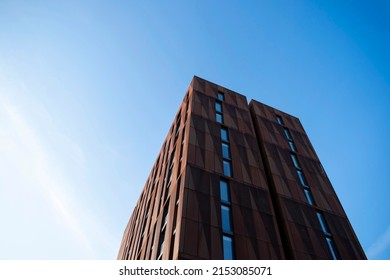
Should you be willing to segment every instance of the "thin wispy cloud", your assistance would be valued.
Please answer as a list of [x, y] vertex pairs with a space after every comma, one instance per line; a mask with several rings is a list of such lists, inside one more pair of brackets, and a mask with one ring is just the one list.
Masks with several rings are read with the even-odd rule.
[[72, 233], [76, 236], [81, 243], [88, 244], [88, 240], [77, 218], [77, 215], [71, 207], [72, 198], [65, 192], [67, 183], [50, 163], [50, 155], [46, 150], [40, 138], [31, 126], [17, 109], [11, 105], [2, 102], [1, 109], [7, 119], [2, 121], [9, 121], [9, 126], [13, 130], [12, 134], [17, 138], [18, 148], [24, 151], [23, 158], [18, 158], [21, 154], [14, 154], [14, 159], [22, 162], [18, 167], [25, 169], [22, 174], [29, 174], [30, 178], [35, 180], [41, 191], [50, 201], [51, 207], [68, 227]]
[[[75, 196], [75, 184], [81, 189], [82, 182], [78, 182], [76, 178], [67, 178], [62, 169], [64, 159], [57, 155], [67, 153], [67, 158], [82, 168], [85, 164], [85, 158], [81, 148], [56, 130], [51, 125], [47, 125], [48, 115], [47, 111], [38, 110], [43, 112], [45, 124], [40, 127], [37, 120], [28, 119], [29, 114], [23, 114], [19, 108], [26, 108], [12, 105], [4, 101], [0, 101], [0, 112], [2, 135], [0, 141], [2, 157], [0, 164], [13, 174], [3, 174], [2, 183], [7, 185], [2, 187], [3, 199], [17, 202], [19, 194], [24, 195], [28, 193], [32, 194], [30, 205], [10, 206], [5, 211], [22, 216], [28, 215], [29, 207], [35, 203], [34, 199], [47, 202], [39, 206], [40, 211], [46, 211], [55, 216], [56, 225], [49, 225], [49, 230], [58, 231], [58, 225], [66, 231], [61, 233], [77, 241], [78, 247], [83, 253], [79, 253], [79, 257], [95, 258], [95, 249], [93, 243], [97, 243], [96, 240], [105, 239], [107, 233], [100, 229], [105, 227], [99, 223], [98, 219], [91, 214], [85, 201], [79, 196]], [[48, 143], [49, 134], [55, 134], [54, 139], [62, 143]], [[40, 217], [32, 217], [36, 220], [38, 228], [41, 221]], [[55, 150], [59, 145], [62, 150], [58, 154], [54, 154]], [[51, 240], [45, 240], [49, 243], [55, 243], [55, 237]], [[31, 105], [35, 111], [41, 106]], [[91, 232], [99, 232], [91, 237]], [[43, 235], [49, 235], [49, 232], [42, 232]], [[102, 241], [102, 246], [108, 245]], [[13, 225], [6, 225], [9, 229]]]

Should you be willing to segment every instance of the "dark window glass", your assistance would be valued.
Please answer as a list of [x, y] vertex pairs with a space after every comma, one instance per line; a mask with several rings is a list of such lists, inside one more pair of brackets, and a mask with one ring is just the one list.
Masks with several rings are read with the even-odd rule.
[[224, 93], [220, 92], [218, 92], [218, 100], [223, 101], [224, 101]]
[[306, 188], [304, 188], [304, 192], [309, 204], [312, 205], [314, 205], [314, 201], [310, 190]]
[[169, 207], [168, 209], [169, 202], [168, 202], [165, 207], [164, 210], [163, 215], [162, 226], [162, 230], [164, 229], [167, 223], [168, 219], [168, 213]]
[[292, 154], [291, 155], [294, 165], [297, 169], [301, 169], [301, 167], [300, 166], [297, 158], [296, 155]]
[[167, 187], [171, 184], [172, 178], [172, 170], [171, 168], [168, 172], [168, 180]]
[[283, 125], [283, 121], [282, 117], [277, 115], [276, 117], [277, 121], [280, 125]]
[[175, 152], [175, 150], [174, 150], [171, 156], [170, 162], [169, 169], [172, 169], [174, 164]]
[[175, 139], [178, 137], [180, 129], [180, 127], [178, 126], [175, 133]]
[[284, 132], [287, 139], [293, 141], [292, 137], [289, 130], [286, 128], [284, 128]]
[[160, 260], [162, 257], [164, 245], [165, 231], [165, 229], [160, 235], [159, 243], [158, 248], [158, 258], [156, 259]]
[[224, 159], [229, 159], [231, 158], [229, 145], [225, 143], [222, 143], [222, 154]]
[[178, 169], [176, 176], [177, 174], [177, 179], [181, 173], [181, 170], [182, 158], [180, 158], [178, 167], [177, 171]]
[[155, 225], [151, 228], [153, 228], [151, 236], [152, 238], [151, 242], [152, 246], [150, 251], [149, 254], [149, 259], [151, 259], [153, 251], [154, 246], [153, 246], [155, 235], [156, 227]]
[[216, 121], [220, 123], [223, 123], [223, 118], [221, 113], [216, 113]]
[[294, 144], [295, 143], [289, 140], [289, 144], [291, 151], [296, 152], [296, 148]]
[[221, 205], [222, 221], [222, 228], [223, 232], [227, 233], [231, 233], [232, 231], [231, 220], [230, 207], [223, 205]]
[[317, 211], [317, 216], [322, 229], [325, 234], [330, 235], [330, 233], [325, 221], [325, 219], [322, 213], [318, 212]]
[[175, 234], [175, 232], [176, 234], [175, 229], [172, 234], [170, 246], [169, 257], [170, 260], [174, 259], [173, 258], [174, 246]]
[[326, 236], [326, 240], [331, 253], [333, 259], [336, 260], [338, 259], [336, 251], [333, 240], [331, 239], [333, 238], [327, 237]]
[[221, 130], [221, 140], [225, 142], [229, 142], [228, 131], [226, 128], [222, 127]]
[[223, 238], [223, 249], [224, 259], [227, 260], [233, 260], [233, 242], [232, 237], [224, 235]]
[[229, 186], [227, 181], [221, 180], [220, 183], [220, 195], [221, 201], [230, 203], [229, 190]]
[[305, 186], [307, 186], [307, 183], [302, 172], [303, 171], [297, 170], [298, 176], [302, 185]]
[[[185, 135], [185, 127], [183, 127], [182, 136], [182, 144], [183, 146]], [[182, 150], [181, 149], [181, 151], [182, 151]]]
[[215, 105], [216, 111], [217, 112], [222, 113], [222, 103], [218, 102], [217, 101]]
[[177, 138], [180, 130], [180, 125], [181, 117], [179, 114], [177, 121], [176, 120], [176, 125], [175, 138]]
[[231, 162], [226, 160], [223, 160], [223, 167], [224, 175], [227, 176], [231, 177]]

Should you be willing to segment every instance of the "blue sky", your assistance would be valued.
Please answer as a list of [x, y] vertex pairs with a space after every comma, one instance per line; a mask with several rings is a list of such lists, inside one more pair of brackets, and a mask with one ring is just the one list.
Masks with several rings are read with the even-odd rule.
[[0, 222], [0, 259], [112, 259], [116, 256], [125, 226], [193, 75], [199, 76], [294, 115], [300, 118], [367, 254], [370, 259], [390, 259], [390, 207], [388, 202], [390, 195], [389, 143], [390, 133], [390, 36], [390, 6], [388, 1], [171, 1], [4, 1], [0, 1]]

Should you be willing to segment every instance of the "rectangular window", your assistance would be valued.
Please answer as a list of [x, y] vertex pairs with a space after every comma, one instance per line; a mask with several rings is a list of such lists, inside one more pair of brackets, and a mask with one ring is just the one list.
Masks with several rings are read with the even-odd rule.
[[149, 253], [149, 259], [151, 259], [153, 251], [153, 247], [154, 249], [153, 245], [155, 236], [156, 226], [151, 227], [153, 228], [151, 236], [151, 243], [150, 243], [152, 246]]
[[169, 169], [172, 169], [174, 164], [175, 152], [175, 150], [174, 150], [171, 155], [169, 167]]
[[306, 188], [304, 188], [304, 192], [308, 202], [310, 205], [314, 205], [314, 201], [310, 190]]
[[277, 115], [276, 117], [277, 121], [280, 125], [284, 125], [283, 120], [281, 116]]
[[223, 127], [221, 129], [221, 140], [224, 142], [229, 142], [228, 132], [227, 128]]
[[228, 233], [232, 233], [231, 218], [231, 211], [230, 207], [223, 205], [221, 205], [222, 223], [222, 228], [223, 232]]
[[300, 166], [297, 158], [296, 155], [292, 154], [291, 153], [291, 157], [293, 161], [294, 165], [297, 169], [301, 169], [301, 167]]
[[216, 102], [215, 104], [216, 112], [222, 113], [222, 103], [220, 102]]
[[180, 131], [180, 127], [178, 126], [175, 133], [175, 141], [177, 139]]
[[303, 174], [302, 171], [298, 170], [297, 169], [297, 173], [300, 181], [303, 186], [307, 186], [307, 183]]
[[222, 144], [222, 154], [224, 159], [231, 159], [229, 144], [223, 143]]
[[220, 180], [220, 195], [221, 201], [226, 203], [230, 203], [229, 188], [228, 182], [223, 180]]
[[170, 248], [169, 255], [169, 259], [172, 260], [173, 260], [174, 247], [175, 241], [174, 243], [175, 239], [175, 233], [177, 232], [173, 231], [171, 239]]
[[168, 178], [167, 187], [168, 189], [172, 181], [172, 169], [169, 169], [168, 174]]
[[224, 260], [233, 260], [233, 242], [232, 237], [224, 235], [223, 236], [223, 250]]
[[296, 148], [293, 141], [289, 140], [289, 142], [288, 140], [291, 151], [296, 152]]
[[179, 134], [180, 128], [181, 116], [179, 111], [179, 115], [177, 120], [176, 123], [175, 139], [177, 138]]
[[180, 184], [181, 180], [179, 180], [178, 184], [176, 186], [176, 204], [175, 202], [176, 207], [177, 207], [180, 201]]
[[222, 114], [217, 112], [216, 115], [216, 121], [222, 124], [223, 122], [223, 118]]
[[168, 218], [169, 202], [167, 202], [165, 206], [163, 214], [162, 227], [161, 226], [162, 230], [165, 230], [165, 228], [167, 224]]
[[287, 139], [293, 141], [292, 137], [289, 130], [286, 128], [284, 128], [284, 132]]
[[333, 259], [336, 260], [338, 259], [335, 246], [334, 247], [334, 243], [332, 239], [333, 238], [327, 237], [326, 236], [326, 240], [330, 251]]
[[223, 171], [225, 176], [227, 176], [231, 177], [232, 170], [231, 169], [231, 162], [227, 160], [223, 160]]
[[320, 224], [323, 231], [326, 235], [331, 235], [325, 221], [325, 219], [322, 213], [318, 212], [317, 211], [317, 216]]
[[164, 246], [165, 230], [160, 234], [160, 236], [158, 248], [158, 255], [157, 259], [160, 260], [162, 259], [162, 257]]
[[[181, 173], [181, 169], [183, 158], [183, 152], [184, 144], [182, 141], [180, 149], [179, 161], [179, 165], [177, 171], [177, 179]], [[183, 131], [184, 133], [184, 130]]]
[[224, 101], [224, 93], [220, 92], [218, 92], [218, 100], [223, 101]]

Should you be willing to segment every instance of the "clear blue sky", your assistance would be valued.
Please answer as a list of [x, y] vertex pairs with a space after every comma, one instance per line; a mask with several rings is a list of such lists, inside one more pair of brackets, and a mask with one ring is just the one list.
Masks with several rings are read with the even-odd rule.
[[305, 128], [369, 258], [374, 259], [390, 259], [390, 144], [390, 8], [389, 1], [132, 1], [3, 1], [0, 8], [0, 259], [112, 259], [116, 256], [125, 226], [193, 75], [199, 76], [299, 117]]

